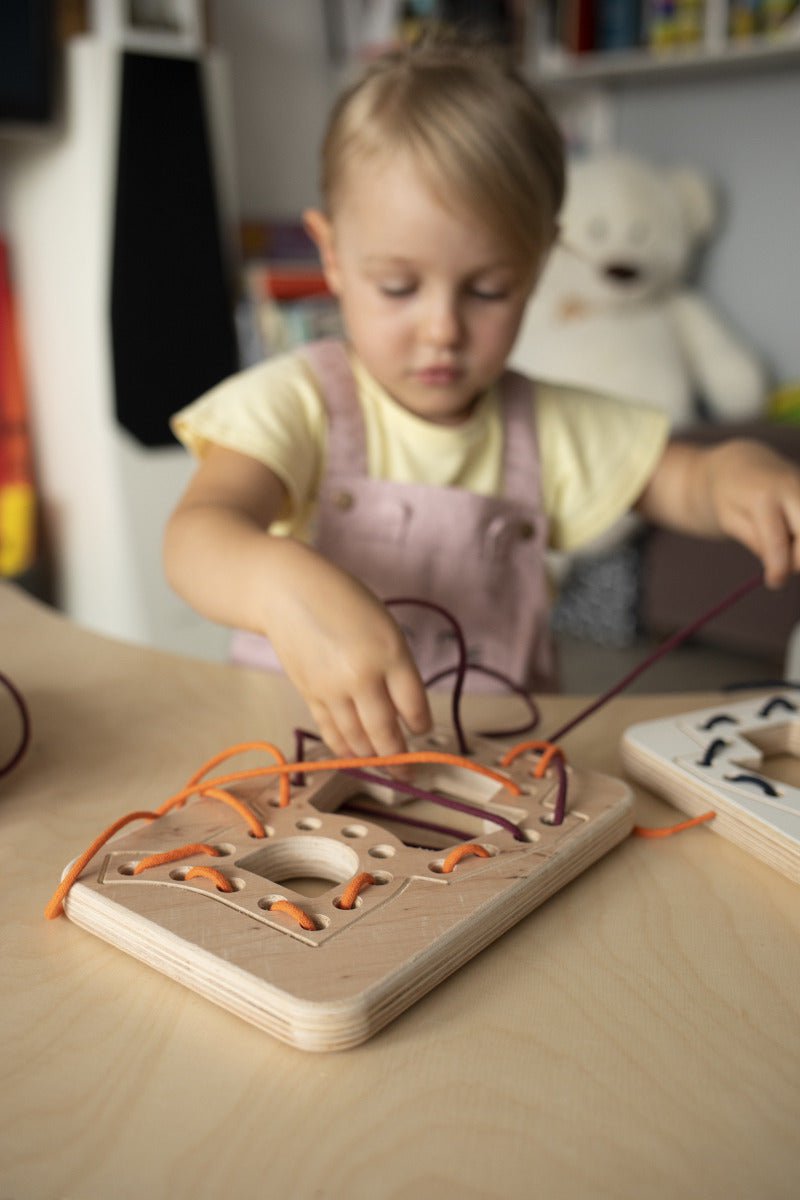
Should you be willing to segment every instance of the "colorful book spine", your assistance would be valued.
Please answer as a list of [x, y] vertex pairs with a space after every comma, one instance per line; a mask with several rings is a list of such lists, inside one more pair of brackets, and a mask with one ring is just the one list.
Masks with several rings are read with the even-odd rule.
[[705, 0], [648, 0], [645, 22], [646, 28], [646, 42], [653, 50], [664, 50], [701, 44], [704, 38], [706, 13]]
[[641, 40], [641, 19], [642, 13], [641, 0], [597, 0], [596, 9], [595, 48], [601, 51], [610, 51], [631, 49], [639, 45]]

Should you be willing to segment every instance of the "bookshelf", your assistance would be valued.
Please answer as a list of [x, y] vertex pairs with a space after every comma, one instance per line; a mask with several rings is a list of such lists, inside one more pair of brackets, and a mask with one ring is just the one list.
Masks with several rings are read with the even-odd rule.
[[635, 44], [597, 48], [593, 24], [600, 6], [596, 0], [559, 0], [555, 3], [533, 2], [526, 59], [530, 72], [540, 85], [555, 89], [585, 83], [641, 82], [744, 71], [767, 70], [800, 63], [800, 5], [786, 5], [779, 15], [768, 0], [693, 0], [695, 27], [681, 38], [659, 35], [652, 28], [653, 12], [680, 9], [680, 0], [633, 0], [637, 13]]

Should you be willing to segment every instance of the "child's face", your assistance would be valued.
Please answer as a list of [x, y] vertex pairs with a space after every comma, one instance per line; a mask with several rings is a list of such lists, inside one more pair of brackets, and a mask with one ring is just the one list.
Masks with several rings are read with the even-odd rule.
[[496, 234], [479, 223], [465, 210], [444, 208], [409, 157], [398, 157], [383, 164], [352, 164], [331, 221], [318, 212], [306, 214], [307, 226], [320, 247], [328, 282], [339, 299], [348, 335], [362, 362], [397, 402], [419, 416], [442, 425], [466, 419], [477, 396], [500, 376], [515, 340], [533, 280], [530, 265], [520, 263]]

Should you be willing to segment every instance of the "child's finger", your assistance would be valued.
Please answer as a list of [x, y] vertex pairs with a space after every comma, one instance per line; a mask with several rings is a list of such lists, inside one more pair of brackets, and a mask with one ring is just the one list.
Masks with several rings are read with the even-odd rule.
[[391, 701], [400, 718], [413, 733], [420, 734], [426, 733], [431, 729], [433, 721], [428, 697], [416, 668], [401, 668], [389, 674], [386, 681]]
[[380, 680], [367, 690], [363, 691], [358, 698], [358, 713], [361, 724], [372, 748], [370, 752], [384, 755], [401, 753], [408, 748], [397, 711], [384, 681]]
[[344, 753], [350, 756], [363, 757], [382, 752], [375, 746], [369, 727], [364, 722], [358, 703], [350, 697], [342, 697], [328, 703], [328, 714], [345, 749]]
[[756, 520], [756, 530], [760, 548], [760, 554], [764, 566], [765, 582], [769, 588], [778, 588], [784, 585], [793, 566], [794, 539], [783, 507], [777, 503], [766, 504], [758, 514]]
[[351, 755], [352, 751], [343, 737], [326, 706], [320, 702], [308, 700], [309, 708], [319, 733], [325, 745], [335, 757], [346, 757]]
[[791, 569], [795, 572], [800, 571], [800, 496], [793, 496], [786, 504], [786, 515], [791, 543]]

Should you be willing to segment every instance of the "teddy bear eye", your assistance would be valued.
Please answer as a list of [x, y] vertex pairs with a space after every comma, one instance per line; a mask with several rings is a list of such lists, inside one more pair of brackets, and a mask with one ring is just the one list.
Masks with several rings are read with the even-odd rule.
[[587, 228], [587, 232], [592, 239], [596, 241], [602, 240], [606, 237], [608, 230], [607, 222], [602, 218], [597, 217], [590, 221]]
[[631, 226], [629, 232], [629, 239], [633, 245], [641, 245], [646, 241], [649, 235], [649, 230], [647, 224], [642, 221], [636, 221]]

